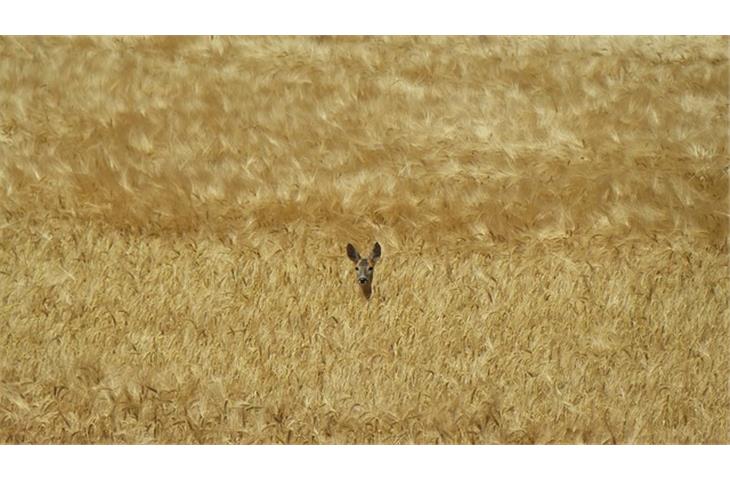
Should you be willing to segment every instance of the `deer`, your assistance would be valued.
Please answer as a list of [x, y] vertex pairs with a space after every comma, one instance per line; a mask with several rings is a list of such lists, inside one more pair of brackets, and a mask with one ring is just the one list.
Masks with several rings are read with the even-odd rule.
[[369, 257], [364, 258], [360, 256], [357, 250], [352, 244], [348, 243], [346, 249], [348, 258], [355, 264], [355, 268], [357, 281], [365, 298], [369, 300], [372, 293], [372, 286], [374, 267], [381, 257], [381, 248], [379, 243], [375, 242], [372, 252]]

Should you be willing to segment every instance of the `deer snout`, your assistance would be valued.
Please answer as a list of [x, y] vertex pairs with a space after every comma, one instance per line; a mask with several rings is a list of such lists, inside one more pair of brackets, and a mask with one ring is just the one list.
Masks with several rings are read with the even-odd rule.
[[358, 280], [360, 284], [366, 284], [368, 281], [369, 280], [365, 277], [360, 277]]

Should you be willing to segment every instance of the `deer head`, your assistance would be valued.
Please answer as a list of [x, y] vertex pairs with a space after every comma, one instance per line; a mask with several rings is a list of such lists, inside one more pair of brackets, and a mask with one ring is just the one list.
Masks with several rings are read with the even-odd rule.
[[372, 286], [374, 267], [381, 257], [381, 248], [379, 243], [375, 242], [371, 255], [366, 258], [361, 257], [355, 247], [351, 244], [347, 243], [347, 256], [354, 262], [357, 280], [365, 297], [369, 299], [372, 292]]

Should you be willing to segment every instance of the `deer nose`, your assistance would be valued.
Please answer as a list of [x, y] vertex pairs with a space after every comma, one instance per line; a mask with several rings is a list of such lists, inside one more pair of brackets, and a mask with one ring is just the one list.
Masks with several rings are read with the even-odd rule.
[[358, 279], [360, 284], [364, 284], [367, 283], [367, 278], [362, 277]]

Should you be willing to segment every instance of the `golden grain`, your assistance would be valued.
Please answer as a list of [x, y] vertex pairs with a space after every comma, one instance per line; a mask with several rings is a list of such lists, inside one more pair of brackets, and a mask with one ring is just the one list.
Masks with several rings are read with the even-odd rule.
[[[483, 38], [20, 38], [0, 37], [0, 329], [0, 442], [19, 443], [725, 443], [729, 441], [728, 343], [728, 39], [715, 37]], [[364, 248], [377, 239], [384, 249], [370, 302], [361, 297], [344, 247], [349, 241]]]

